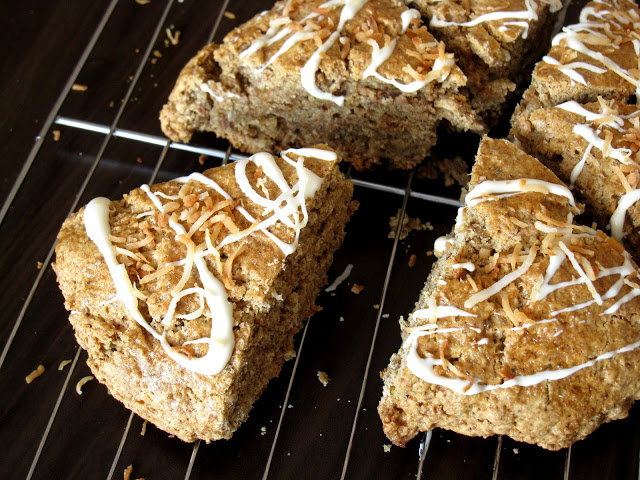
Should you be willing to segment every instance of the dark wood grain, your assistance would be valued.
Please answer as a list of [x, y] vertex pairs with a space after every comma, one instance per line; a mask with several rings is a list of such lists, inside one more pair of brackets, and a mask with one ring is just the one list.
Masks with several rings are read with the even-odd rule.
[[0, 156], [3, 160], [0, 187], [0, 204], [4, 201], [23, 165], [43, 125], [108, 5], [107, 1], [66, 0], [62, 2], [53, 2], [38, 0], [26, 0], [18, 2], [2, 2], [0, 9], [0, 73]]

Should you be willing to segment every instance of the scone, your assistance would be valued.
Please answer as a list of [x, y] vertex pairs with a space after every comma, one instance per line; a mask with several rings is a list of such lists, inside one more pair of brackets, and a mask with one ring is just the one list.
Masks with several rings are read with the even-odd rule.
[[435, 245], [441, 255], [430, 275], [411, 316], [403, 326], [403, 345], [383, 373], [384, 389], [378, 409], [386, 435], [395, 445], [404, 445], [419, 432], [439, 427], [474, 436], [505, 435], [555, 451], [585, 437], [602, 423], [625, 417], [640, 391], [640, 289], [637, 266], [620, 244], [599, 230], [577, 224], [572, 219], [581, 210], [569, 189], [549, 170], [505, 140], [483, 140], [472, 173], [465, 206], [460, 210], [452, 236]]
[[566, 102], [554, 107], [539, 109], [522, 116], [513, 126], [511, 133], [525, 151], [539, 159], [580, 194], [602, 229], [610, 228], [611, 235], [626, 246], [636, 259], [640, 259], [640, 208], [637, 203], [640, 198], [640, 109], [635, 105], [629, 105], [612, 100], [600, 100], [600, 102], [582, 104], [572, 101]]
[[637, 35], [640, 30], [640, 9], [632, 0], [600, 0], [590, 2], [581, 10], [579, 23], [565, 27], [553, 38], [551, 51], [536, 66], [532, 75], [532, 81], [514, 115], [514, 121], [520, 115], [541, 108], [556, 105], [571, 100], [582, 103], [595, 102], [597, 98], [614, 99], [625, 102], [640, 90], [640, 40]]
[[280, 159], [263, 152], [248, 159], [150, 187], [145, 185], [115, 202], [98, 197], [65, 221], [59, 234], [54, 267], [78, 342], [88, 353], [88, 363], [93, 373], [125, 407], [185, 441], [227, 439], [242, 423], [269, 380], [278, 374], [284, 361], [293, 356], [293, 335], [301, 328], [304, 319], [315, 311], [314, 301], [326, 281], [326, 272], [344, 236], [344, 226], [356, 206], [351, 202], [352, 184], [339, 172], [336, 152], [322, 146], [285, 151]]
[[228, 34], [221, 45], [212, 44], [205, 47], [185, 66], [160, 116], [163, 132], [173, 140], [188, 142], [195, 131], [212, 131], [230, 141], [233, 146], [247, 152], [270, 151], [322, 142], [329, 144], [357, 168], [364, 168], [387, 157], [392, 167], [409, 168], [423, 160], [436, 140], [436, 128], [445, 121], [456, 129], [483, 132], [485, 127], [471, 107], [465, 89], [467, 80], [446, 45], [436, 40], [422, 23], [419, 12], [406, 7], [401, 0], [337, 0], [324, 3], [320, 0], [280, 1], [269, 11], [260, 14]]
[[550, 47], [552, 27], [562, 8], [562, 1], [524, 0], [405, 0], [408, 5], [418, 9], [428, 20], [429, 29], [434, 36], [445, 43], [448, 49], [455, 53], [456, 61], [467, 77], [473, 107], [489, 125], [495, 122], [508, 104], [507, 100], [517, 87], [528, 81], [533, 66]]

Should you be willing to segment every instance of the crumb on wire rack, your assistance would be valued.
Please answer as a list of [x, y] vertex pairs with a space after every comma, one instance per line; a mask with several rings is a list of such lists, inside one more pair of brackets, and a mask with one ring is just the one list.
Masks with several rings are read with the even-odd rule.
[[58, 371], [60, 371], [64, 370], [65, 367], [73, 361], [69, 359], [67, 359], [61, 361], [58, 367]]
[[94, 379], [94, 377], [90, 375], [88, 375], [79, 380], [76, 385], [76, 391], [78, 395], [82, 395], [82, 389], [85, 384]]
[[[434, 227], [428, 222], [423, 222], [418, 218], [413, 218], [406, 214], [405, 214], [402, 221], [399, 240], [404, 240], [412, 231], [423, 230], [427, 230], [431, 231]], [[388, 238], [394, 239], [395, 238], [398, 225], [398, 221], [401, 214], [401, 209], [399, 209], [397, 213], [389, 219], [390, 231]]]
[[322, 371], [318, 371], [317, 374], [318, 379], [323, 385], [325, 387], [329, 384], [330, 378], [326, 372]]
[[41, 363], [40, 365], [25, 377], [25, 380], [27, 384], [28, 384], [32, 383], [35, 379], [44, 373], [45, 369], [45, 368]]

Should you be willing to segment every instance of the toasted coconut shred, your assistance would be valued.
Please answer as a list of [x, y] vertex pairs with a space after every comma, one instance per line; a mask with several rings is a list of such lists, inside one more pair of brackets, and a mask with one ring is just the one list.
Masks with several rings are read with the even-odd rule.
[[[486, 338], [482, 328], [473, 327], [463, 321], [463, 317], [476, 317], [476, 312], [483, 312], [485, 302], [491, 303], [490, 311], [502, 312], [514, 331], [533, 328], [540, 324], [559, 321], [564, 313], [589, 308], [597, 309], [601, 315], [613, 315], [623, 304], [640, 295], [640, 272], [628, 253], [615, 240], [592, 228], [573, 224], [574, 201], [571, 192], [565, 186], [524, 179], [506, 182], [488, 181], [476, 186], [467, 196], [467, 208], [472, 208], [480, 202], [499, 201], [506, 196], [545, 191], [550, 195], [565, 199], [571, 207], [566, 220], [552, 218], [548, 212], [539, 212], [533, 228], [539, 232], [540, 244], [516, 243], [510, 252], [492, 252], [486, 248], [478, 254], [479, 264], [475, 266], [485, 288], [478, 291], [472, 285], [476, 283], [468, 273], [466, 280], [471, 286], [469, 296], [463, 302], [463, 309], [453, 305], [438, 305], [435, 298], [428, 299], [426, 308], [413, 312], [413, 319], [423, 319], [428, 323], [404, 329], [407, 336], [403, 346], [408, 351], [406, 365], [417, 376], [424, 381], [445, 387], [464, 395], [474, 395], [482, 392], [516, 386], [529, 386], [545, 381], [559, 380], [598, 362], [640, 347], [640, 341], [602, 354], [582, 364], [525, 375], [514, 375], [509, 367], [503, 366], [495, 372], [504, 380], [498, 384], [488, 384], [467, 374], [462, 361], [451, 361], [447, 355], [447, 349], [453, 345], [454, 337], [443, 335], [455, 332], [466, 332]], [[546, 314], [548, 318], [540, 319], [528, 316], [529, 306], [541, 301], [554, 292], [565, 288], [583, 289], [583, 294], [574, 297], [587, 300]], [[418, 354], [418, 339], [427, 335], [435, 335], [439, 344], [438, 355]], [[606, 266], [594, 259], [598, 243], [612, 249], [611, 265]], [[527, 304], [514, 308], [513, 284], [518, 289], [527, 289]], [[533, 282], [523, 282], [522, 278], [534, 266], [545, 266], [546, 270]], [[612, 276], [620, 278], [606, 289], [596, 280]], [[452, 327], [440, 327], [438, 323], [441, 318], [458, 319]], [[559, 282], [555, 278], [561, 268], [572, 279]], [[476, 341], [474, 345], [479, 348], [489, 343]], [[567, 326], [563, 326], [555, 335], [562, 333]]]
[[[239, 242], [248, 236], [259, 235], [268, 238], [286, 257], [296, 250], [301, 228], [309, 221], [305, 201], [313, 196], [323, 180], [303, 165], [306, 157], [327, 161], [337, 161], [337, 155], [332, 151], [315, 148], [289, 149], [282, 153], [283, 161], [296, 170], [297, 182], [291, 187], [271, 154], [261, 153], [234, 164], [236, 181], [242, 192], [258, 212], [262, 208], [261, 217], [255, 218], [211, 178], [199, 173], [174, 180], [181, 185], [177, 195], [154, 191], [146, 184], [141, 187], [152, 205], [152, 210], [145, 211], [144, 220], [138, 224], [140, 233], [123, 235], [111, 230], [108, 199], [96, 198], [86, 206], [84, 218], [87, 234], [102, 254], [116, 287], [116, 300], [123, 303], [131, 317], [161, 345], [168, 356], [185, 368], [206, 375], [215, 375], [224, 368], [232, 354], [235, 342], [233, 331], [233, 307], [228, 298], [228, 292], [237, 286], [236, 265], [248, 247], [246, 242]], [[150, 292], [144, 290], [165, 277], [176, 283], [171, 289], [166, 313], [156, 327], [139, 311], [138, 302], [145, 301]], [[212, 323], [209, 337], [190, 340], [181, 345], [171, 345], [167, 339], [167, 331], [176, 327], [176, 320], [189, 321], [199, 318], [209, 319]], [[156, 265], [148, 251], [155, 247], [157, 233], [167, 230], [175, 243], [177, 252], [182, 252], [183, 258], [163, 265]], [[271, 232], [275, 225], [287, 239], [294, 239], [288, 243]], [[257, 166], [251, 182], [246, 169], [251, 162]], [[267, 183], [279, 187], [278, 195], [268, 195]], [[193, 350], [188, 344], [206, 344], [205, 348]], [[179, 302], [186, 296], [194, 296], [195, 302]], [[183, 304], [196, 305], [193, 311], [184, 311]], [[194, 352], [207, 351], [201, 355]]]
[[82, 389], [85, 384], [95, 379], [94, 378], [93, 376], [89, 375], [84, 377], [78, 381], [75, 388], [78, 395], [82, 395]]
[[26, 383], [29, 384], [33, 382], [34, 380], [45, 372], [45, 367], [42, 365], [37, 365], [39, 366], [35, 369], [28, 375], [25, 378]]

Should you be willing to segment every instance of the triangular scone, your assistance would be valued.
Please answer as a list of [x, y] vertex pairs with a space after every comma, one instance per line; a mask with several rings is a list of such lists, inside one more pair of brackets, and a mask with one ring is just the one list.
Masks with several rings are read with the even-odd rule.
[[408, 5], [416, 8], [429, 19], [428, 26], [434, 36], [445, 43], [448, 49], [455, 53], [457, 62], [467, 77], [473, 106], [489, 122], [495, 121], [507, 104], [504, 99], [520, 84], [528, 79], [534, 64], [549, 49], [553, 24], [562, 8], [562, 2], [558, 0], [551, 2], [539, 0], [468, 0], [464, 2], [453, 0], [405, 0]]
[[640, 39], [637, 35], [640, 31], [640, 8], [631, 0], [600, 0], [589, 2], [581, 11], [579, 23], [567, 26], [553, 39], [551, 51], [536, 66], [532, 75], [532, 81], [513, 117], [540, 108], [556, 105], [566, 101], [572, 100], [584, 103], [597, 101], [598, 96], [625, 101], [640, 90]]
[[320, 0], [280, 1], [270, 11], [260, 14], [228, 34], [221, 45], [211, 44], [199, 52], [184, 68], [160, 116], [163, 131], [174, 140], [189, 141], [194, 131], [211, 131], [230, 140], [235, 147], [247, 152], [270, 151], [325, 141], [359, 169], [388, 157], [394, 167], [410, 168], [425, 157], [436, 140], [436, 129], [444, 118], [457, 129], [482, 131], [483, 127], [460, 90], [466, 85], [466, 77], [456, 65], [452, 54], [426, 30], [417, 11], [408, 9], [401, 0], [339, 0], [324, 3]]
[[581, 104], [571, 101], [552, 107], [537, 110], [521, 117], [515, 122], [511, 133], [526, 152], [538, 158], [570, 185], [574, 185], [581, 196], [589, 206], [603, 230], [610, 225], [611, 235], [626, 246], [636, 259], [640, 259], [640, 207], [637, 203], [640, 197], [640, 107], [619, 102], [602, 100], [596, 103]]
[[444, 251], [433, 269], [412, 315], [403, 327], [403, 345], [383, 373], [384, 391], [378, 409], [387, 436], [397, 445], [404, 445], [419, 432], [439, 427], [474, 436], [502, 434], [552, 450], [563, 448], [586, 436], [604, 422], [624, 417], [640, 392], [640, 288], [637, 267], [619, 243], [599, 231], [573, 223], [573, 215], [579, 211], [571, 193], [547, 168], [506, 141], [485, 139], [481, 144], [471, 178], [465, 207], [460, 210], [452, 236], [437, 248]]
[[186, 441], [229, 438], [246, 417], [269, 380], [278, 374], [285, 359], [293, 357], [293, 337], [306, 317], [315, 312], [314, 301], [326, 281], [326, 272], [344, 236], [344, 226], [352, 212], [352, 184], [339, 173], [336, 153], [324, 147], [286, 151], [279, 160], [264, 152], [245, 160], [161, 184], [136, 189], [117, 202], [97, 198], [66, 220], [59, 235], [54, 266], [78, 342], [88, 353], [88, 364], [97, 379], [106, 384], [111, 394], [140, 416]]

